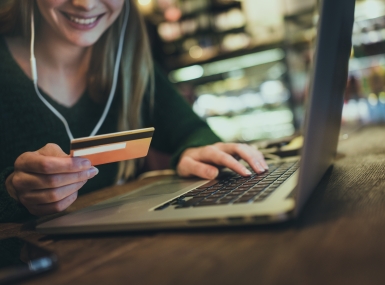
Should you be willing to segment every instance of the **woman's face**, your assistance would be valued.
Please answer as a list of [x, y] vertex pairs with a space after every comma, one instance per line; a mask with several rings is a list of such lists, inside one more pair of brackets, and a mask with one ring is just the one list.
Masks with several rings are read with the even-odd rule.
[[93, 45], [116, 19], [122, 11], [125, 0], [37, 0], [38, 7], [44, 19], [42, 25], [48, 25], [45, 27], [50, 29], [59, 36], [70, 43], [81, 47], [85, 47]]

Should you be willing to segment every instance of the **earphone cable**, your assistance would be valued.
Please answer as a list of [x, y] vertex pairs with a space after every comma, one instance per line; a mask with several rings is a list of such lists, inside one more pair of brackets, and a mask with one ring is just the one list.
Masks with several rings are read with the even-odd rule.
[[[122, 52], [125, 32], [128, 20], [129, 10], [129, 1], [126, 1], [126, 9], [124, 19], [120, 36], [119, 41], [118, 48], [114, 70], [113, 80], [108, 100], [105, 107], [101, 117], [91, 133], [90, 136], [94, 136], [98, 131], [103, 123], [107, 115], [113, 100], [116, 89], [117, 84], [118, 74], [120, 64]], [[41, 101], [61, 120], [65, 127], [68, 136], [70, 140], [74, 139], [68, 123], [64, 117], [44, 98], [40, 92], [37, 84], [38, 78], [36, 60], [34, 53], [35, 30], [34, 29], [34, 17], [33, 8], [32, 6], [31, 21], [31, 44], [30, 48], [31, 58], [30, 57], [31, 65], [31, 69], [34, 88], [36, 93]]]
[[107, 115], [113, 100], [115, 94], [117, 83], [120, 64], [123, 46], [125, 32], [127, 25], [129, 13], [129, 1], [125, 1], [126, 9], [122, 29], [120, 34], [119, 43], [114, 69], [114, 75], [109, 97], [102, 115], [99, 121], [90, 135], [90, 136], [94, 136], [98, 131], [105, 119]]

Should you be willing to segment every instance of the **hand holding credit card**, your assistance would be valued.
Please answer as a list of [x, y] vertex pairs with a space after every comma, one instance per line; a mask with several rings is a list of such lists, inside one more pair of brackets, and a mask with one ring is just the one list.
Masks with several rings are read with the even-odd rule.
[[138, 158], [146, 156], [148, 152], [154, 130], [154, 128], [147, 128], [143, 129], [140, 129], [114, 133], [107, 134], [90, 137], [78, 138], [71, 141], [70, 157], [82, 157], [90, 160], [92, 165], [97, 165], [114, 162]]

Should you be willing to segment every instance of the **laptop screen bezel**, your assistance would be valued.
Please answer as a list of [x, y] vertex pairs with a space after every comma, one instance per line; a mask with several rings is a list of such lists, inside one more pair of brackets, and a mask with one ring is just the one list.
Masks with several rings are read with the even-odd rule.
[[301, 156], [300, 169], [296, 197], [296, 205], [295, 214], [298, 215], [308, 198], [327, 170], [332, 165], [336, 152], [340, 128], [343, 103], [343, 96], [347, 80], [349, 59], [351, 52], [351, 44], [354, 16], [355, 0], [322, 0], [317, 32], [313, 67], [310, 81], [309, 98], [305, 117], [304, 132], [304, 143]]

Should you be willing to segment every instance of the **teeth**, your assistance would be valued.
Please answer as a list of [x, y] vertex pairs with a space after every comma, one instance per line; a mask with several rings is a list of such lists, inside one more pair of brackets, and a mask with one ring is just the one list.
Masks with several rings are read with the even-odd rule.
[[97, 20], [97, 17], [86, 19], [78, 18], [71, 16], [69, 16], [70, 20], [76, 23], [83, 25], [89, 25], [93, 23]]

